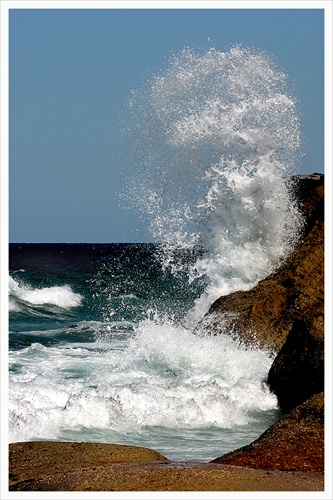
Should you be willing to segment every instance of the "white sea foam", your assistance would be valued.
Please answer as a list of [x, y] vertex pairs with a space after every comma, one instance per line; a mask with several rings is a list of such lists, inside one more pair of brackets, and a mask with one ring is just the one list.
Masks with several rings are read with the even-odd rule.
[[20, 310], [20, 305], [15, 301], [18, 300], [33, 305], [45, 305], [47, 304], [66, 309], [79, 306], [82, 300], [82, 296], [79, 294], [74, 292], [69, 285], [56, 286], [40, 288], [33, 288], [30, 286], [19, 282], [10, 276], [9, 278], [10, 310], [15, 311]]
[[211, 428], [220, 429], [236, 428], [251, 423], [254, 412], [277, 409], [277, 401], [265, 385], [264, 380], [272, 360], [265, 352], [257, 350], [245, 350], [227, 335], [203, 338], [193, 335], [190, 331], [154, 317], [141, 323], [134, 337], [124, 338], [122, 350], [104, 350], [98, 342], [88, 345], [71, 344], [47, 348], [37, 344], [9, 354], [13, 370], [10, 387], [10, 441], [18, 441], [36, 439], [59, 439], [70, 430], [81, 431], [86, 439], [90, 432], [103, 432], [106, 442], [112, 433], [126, 434], [148, 432], [156, 427], [194, 430]]
[[162, 261], [177, 273], [174, 249], [201, 243], [207, 253], [189, 271], [190, 280], [203, 275], [207, 280], [207, 288], [198, 306], [195, 320], [199, 319], [199, 311], [204, 311], [216, 297], [241, 289], [249, 289], [271, 272], [290, 254], [298, 237], [302, 222], [288, 179], [296, 171], [300, 140], [296, 100], [289, 95], [286, 76], [267, 54], [237, 46], [224, 53], [214, 49], [200, 54], [188, 48], [173, 58], [167, 70], [150, 81], [142, 91], [134, 93], [130, 104], [132, 124], [130, 130], [135, 139], [134, 152], [139, 171], [129, 190], [130, 196], [148, 219], [151, 233], [156, 240], [165, 243]]

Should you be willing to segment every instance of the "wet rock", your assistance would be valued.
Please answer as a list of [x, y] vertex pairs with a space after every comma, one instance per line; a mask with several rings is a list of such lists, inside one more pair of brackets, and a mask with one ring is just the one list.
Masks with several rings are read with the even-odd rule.
[[300, 176], [293, 179], [294, 189], [304, 214], [304, 228], [302, 236], [294, 251], [280, 268], [249, 291], [237, 292], [221, 297], [213, 304], [198, 328], [213, 334], [218, 334], [230, 329], [243, 343], [270, 350], [275, 358], [268, 379], [269, 386], [277, 395], [282, 409], [287, 411], [323, 389], [324, 373], [324, 176], [319, 174]]
[[225, 330], [226, 325], [234, 325], [234, 335], [247, 344], [270, 350], [274, 359], [267, 380], [271, 390], [277, 395], [280, 406], [285, 413], [284, 417], [265, 432], [253, 443], [218, 458], [214, 462], [247, 467], [276, 470], [323, 472], [324, 468], [324, 251], [324, 175], [314, 174], [293, 179], [295, 191], [304, 215], [304, 228], [302, 236], [293, 252], [282, 266], [252, 289], [246, 292], [237, 292], [228, 296], [219, 298], [213, 305], [200, 326], [215, 334]]
[[259, 438], [252, 443], [215, 459], [211, 462], [258, 469], [291, 471], [324, 472], [324, 394], [320, 393], [295, 408], [278, 422], [265, 431]]
[[[268, 375], [267, 382], [270, 388], [277, 396], [281, 407], [284, 411], [288, 411], [309, 398], [314, 394], [318, 393], [324, 390], [324, 340], [313, 335], [304, 320], [296, 319], [289, 333], [286, 341], [274, 360]], [[317, 319], [319, 315], [323, 315], [321, 310], [315, 317]]]
[[[234, 325], [233, 329], [241, 338], [245, 342], [278, 351], [282, 346], [296, 318], [302, 318], [305, 313], [322, 305], [324, 300], [324, 175], [314, 174], [310, 176], [299, 176], [293, 180], [294, 189], [304, 214], [304, 228], [303, 233], [294, 251], [284, 264], [274, 273], [263, 280], [251, 290], [237, 292], [221, 297], [215, 301], [199, 326], [202, 330], [206, 329], [215, 334], [220, 333], [226, 324]], [[322, 337], [323, 329], [319, 323], [318, 335]]]

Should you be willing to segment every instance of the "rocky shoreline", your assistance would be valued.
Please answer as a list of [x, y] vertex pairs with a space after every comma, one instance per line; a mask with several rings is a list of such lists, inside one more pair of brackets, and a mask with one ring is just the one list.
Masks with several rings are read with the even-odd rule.
[[228, 315], [233, 315], [233, 321], [244, 342], [250, 345], [254, 344], [277, 353], [268, 375], [267, 384], [277, 396], [281, 408], [285, 413], [284, 417], [272, 426], [255, 441], [249, 445], [216, 459], [215, 462], [258, 468], [269, 469], [324, 472], [324, 176], [319, 174], [300, 176], [295, 179], [295, 188], [304, 216], [305, 223], [303, 233], [294, 251], [282, 266], [273, 274], [269, 276], [248, 292], [237, 292], [226, 297], [222, 297], [213, 304], [200, 327], [210, 329], [214, 334], [218, 334], [219, 325], [228, 321]]
[[304, 214], [305, 225], [302, 236], [293, 253], [278, 270], [247, 292], [237, 292], [217, 300], [198, 327], [217, 336], [227, 321], [234, 325], [243, 342], [249, 345], [254, 344], [271, 351], [275, 357], [267, 379], [268, 386], [276, 394], [284, 416], [251, 444], [217, 458], [209, 463], [176, 463], [152, 450], [136, 447], [87, 443], [34, 442], [9, 444], [9, 491], [324, 491], [324, 177], [321, 173], [293, 178], [296, 192]]
[[110, 492], [143, 491], [204, 491], [323, 491], [324, 487], [323, 473], [254, 469], [217, 463], [181, 463], [171, 462], [157, 452], [144, 448], [106, 444], [79, 443], [30, 442], [10, 444], [10, 467], [9, 490], [22, 492], [29, 491], [106, 491]]

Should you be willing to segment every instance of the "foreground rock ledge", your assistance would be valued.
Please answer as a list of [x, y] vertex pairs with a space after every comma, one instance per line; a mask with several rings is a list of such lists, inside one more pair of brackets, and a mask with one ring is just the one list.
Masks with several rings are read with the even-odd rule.
[[317, 473], [258, 470], [221, 464], [205, 463], [170, 462], [162, 455], [150, 449], [119, 445], [88, 443], [25, 442], [10, 444], [10, 472], [9, 491], [16, 491], [324, 491], [323, 474]]

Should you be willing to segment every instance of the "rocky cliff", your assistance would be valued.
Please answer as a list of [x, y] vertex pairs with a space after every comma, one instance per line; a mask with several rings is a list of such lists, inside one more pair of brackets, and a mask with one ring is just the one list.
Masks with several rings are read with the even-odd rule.
[[[324, 438], [323, 430], [324, 400], [323, 394], [324, 388], [324, 175], [314, 174], [307, 176], [300, 176], [295, 179], [296, 194], [304, 214], [305, 223], [303, 233], [293, 253], [277, 271], [260, 282], [251, 291], [239, 292], [218, 299], [212, 306], [201, 325], [215, 334], [219, 333], [220, 325], [224, 325], [231, 318], [236, 332], [245, 343], [254, 344], [272, 351], [274, 358], [267, 380], [270, 389], [277, 395], [280, 406], [286, 414], [284, 419], [271, 428], [255, 442], [248, 446], [217, 459], [217, 462], [255, 467], [266, 462], [268, 468], [276, 468], [274, 464], [284, 468], [299, 470], [309, 470], [310, 464], [314, 463], [312, 470], [323, 470], [323, 460]], [[277, 453], [276, 446], [285, 442], [282, 448], [287, 449], [285, 445], [289, 443], [289, 458], [282, 452]], [[273, 461], [266, 458], [277, 454], [279, 458]], [[301, 442], [306, 442], [306, 452], [302, 449]]]
[[315, 394], [323, 390], [324, 296], [324, 176], [319, 174], [300, 176], [295, 179], [295, 187], [298, 199], [304, 214], [305, 223], [303, 233], [293, 253], [277, 271], [260, 282], [252, 290], [237, 292], [218, 298], [200, 324], [200, 328], [218, 335], [229, 321], [232, 330], [245, 343], [271, 350], [276, 357], [269, 375], [268, 383], [279, 398], [281, 406], [287, 410]]

